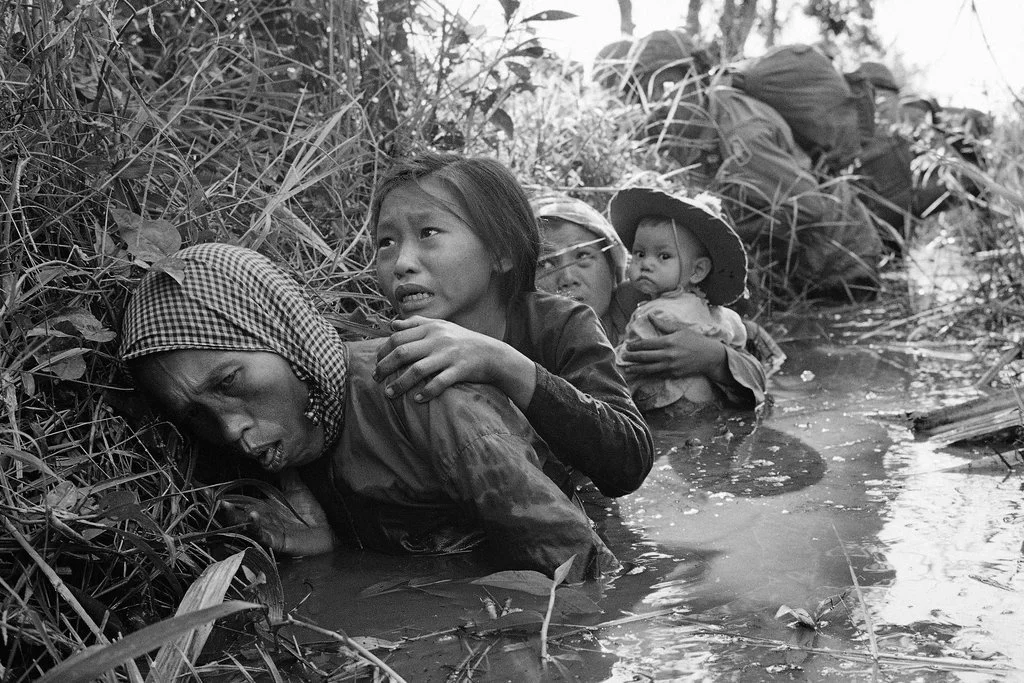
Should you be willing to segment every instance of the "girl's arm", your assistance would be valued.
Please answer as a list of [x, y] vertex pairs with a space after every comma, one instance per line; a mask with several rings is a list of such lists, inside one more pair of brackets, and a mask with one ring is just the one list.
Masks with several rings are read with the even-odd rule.
[[537, 381], [533, 399], [525, 412], [532, 425], [562, 461], [589, 477], [605, 496], [624, 496], [640, 487], [653, 465], [654, 449], [651, 433], [630, 395], [630, 391], [616, 365], [615, 354], [594, 312], [587, 306], [559, 296], [537, 294], [525, 299], [510, 320], [516, 321], [515, 336], [508, 337], [510, 343], [536, 362]]
[[392, 388], [396, 396], [407, 391], [427, 377], [434, 377], [412, 394], [426, 401], [457, 381], [472, 381], [491, 384], [501, 389], [528, 418], [533, 427], [552, 449], [558, 459], [589, 477], [605, 495], [613, 497], [629, 494], [640, 486], [653, 465], [653, 441], [648, 427], [630, 397], [630, 392], [616, 366], [614, 354], [594, 312], [588, 306], [552, 295], [528, 297], [509, 317], [508, 344], [447, 322], [415, 317], [394, 323], [397, 332], [379, 348], [376, 378]]
[[374, 378], [384, 384], [387, 395], [392, 398], [412, 391], [414, 400], [426, 403], [457, 382], [473, 382], [493, 385], [505, 393], [520, 410], [525, 411], [532, 400], [536, 384], [536, 375], [533, 362], [504, 342], [447, 321], [414, 316], [406, 320], [395, 320], [391, 326], [397, 331], [379, 348]]
[[492, 559], [502, 568], [536, 570], [551, 576], [556, 567], [576, 555], [567, 580], [574, 583], [617, 569], [618, 562], [593, 529], [589, 518], [542, 472], [541, 463], [551, 455], [520, 411], [516, 410], [492, 387], [470, 384], [457, 387], [427, 405], [404, 411], [410, 438], [430, 457], [448, 495], [465, 509], [468, 517], [475, 518], [485, 533], [485, 547]]
[[475, 441], [451, 459], [450, 481], [456, 493], [472, 507], [485, 533], [487, 550], [502, 567], [535, 569], [550, 576], [557, 567], [574, 555], [575, 559], [567, 579], [572, 583], [595, 577], [618, 568], [615, 557], [593, 530], [589, 519], [534, 463], [536, 459], [528, 442], [514, 435], [493, 434]]

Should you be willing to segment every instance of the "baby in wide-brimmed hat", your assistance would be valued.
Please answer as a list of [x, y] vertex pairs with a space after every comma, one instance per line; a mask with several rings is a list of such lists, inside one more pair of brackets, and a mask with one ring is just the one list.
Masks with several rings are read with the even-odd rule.
[[[672, 333], [686, 327], [738, 349], [743, 349], [747, 339], [746, 329], [739, 315], [725, 306], [737, 300], [745, 291], [747, 259], [741, 240], [722, 214], [705, 202], [674, 196], [656, 189], [633, 188], [619, 191], [610, 202], [609, 211], [612, 225], [631, 254], [628, 276], [636, 288], [652, 298], [632, 312], [623, 341], [616, 350], [621, 365], [621, 355], [628, 342]], [[642, 411], [661, 408], [685, 399], [696, 404], [719, 403], [721, 398], [710, 381], [703, 374], [685, 377], [638, 377], [629, 381], [634, 400]]]

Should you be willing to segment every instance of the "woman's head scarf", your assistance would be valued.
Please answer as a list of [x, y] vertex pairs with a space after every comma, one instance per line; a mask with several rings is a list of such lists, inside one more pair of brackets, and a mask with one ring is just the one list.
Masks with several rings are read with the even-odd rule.
[[323, 424], [328, 445], [336, 439], [342, 427], [346, 369], [344, 346], [334, 330], [306, 299], [296, 282], [279, 270], [269, 259], [252, 250], [231, 245], [211, 243], [186, 248], [173, 255], [185, 271], [181, 281], [167, 272], [152, 270], [144, 276], [127, 307], [122, 325], [121, 357], [125, 362], [162, 352], [188, 349], [274, 352], [286, 359], [299, 378], [309, 386], [310, 402], [305, 414], [316, 424]]

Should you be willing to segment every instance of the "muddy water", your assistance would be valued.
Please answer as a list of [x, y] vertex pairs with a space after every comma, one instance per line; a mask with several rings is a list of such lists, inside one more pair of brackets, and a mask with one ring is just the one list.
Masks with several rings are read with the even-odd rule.
[[[341, 554], [289, 563], [282, 571], [291, 603], [307, 597], [298, 613], [353, 636], [381, 637], [399, 647], [376, 652], [409, 681], [530, 681], [571, 679], [585, 681], [753, 681], [824, 680], [961, 681], [1024, 680], [1024, 519], [1021, 475], [943, 471], [988, 452], [935, 446], [915, 440], [900, 418], [904, 411], [952, 399], [936, 389], [962, 373], [956, 358], [920, 357], [907, 351], [817, 342], [785, 345], [790, 360], [770, 382], [775, 405], [761, 422], [740, 414], [702, 423], [672, 414], [652, 417], [658, 456], [652, 475], [637, 493], [591, 510], [611, 547], [632, 570], [612, 581], [581, 588], [604, 609], [601, 615], [571, 618], [573, 623], [593, 624], [638, 614], [644, 618], [551, 644], [559, 663], [539, 666], [536, 637], [474, 637], [454, 628], [488, 620], [484, 590], [465, 581], [488, 571], [472, 558], [398, 558], [364, 554]], [[515, 591], [489, 589], [496, 602], [543, 612], [544, 600]], [[360, 598], [361, 591], [384, 582], [396, 583], [395, 591]], [[814, 619], [818, 629], [789, 627], [801, 609]], [[879, 652], [877, 667], [869, 653]]]

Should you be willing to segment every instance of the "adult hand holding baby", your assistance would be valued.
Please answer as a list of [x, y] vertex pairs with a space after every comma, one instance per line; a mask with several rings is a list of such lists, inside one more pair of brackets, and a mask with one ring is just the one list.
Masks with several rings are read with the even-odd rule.
[[637, 377], [658, 375], [672, 377], [685, 377], [695, 375], [703, 375], [716, 382], [726, 383], [731, 377], [728, 366], [726, 349], [723, 343], [700, 333], [691, 328], [683, 328], [673, 331], [673, 327], [663, 327], [655, 318], [650, 321], [659, 332], [659, 336], [631, 341], [626, 346], [621, 358], [630, 364], [619, 367], [628, 380]]

